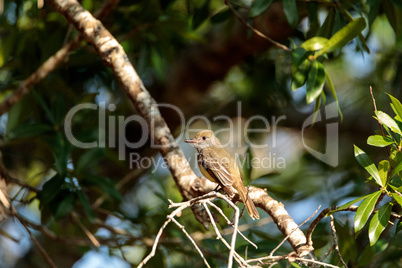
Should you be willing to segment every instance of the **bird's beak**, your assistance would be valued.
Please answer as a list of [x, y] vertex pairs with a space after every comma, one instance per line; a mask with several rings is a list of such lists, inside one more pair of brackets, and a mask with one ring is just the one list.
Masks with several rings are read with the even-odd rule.
[[198, 143], [198, 141], [194, 139], [188, 139], [184, 140], [184, 142], [194, 144], [194, 143]]

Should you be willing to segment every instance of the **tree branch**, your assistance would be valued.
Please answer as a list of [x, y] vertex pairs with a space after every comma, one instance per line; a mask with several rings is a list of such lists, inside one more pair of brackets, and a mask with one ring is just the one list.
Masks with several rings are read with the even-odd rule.
[[[87, 41], [93, 45], [104, 62], [104, 63], [112, 68], [117, 78], [122, 85], [127, 95], [141, 116], [145, 119], [148, 124], [151, 136], [157, 146], [169, 169], [177, 186], [185, 200], [210, 192], [215, 188], [214, 184], [202, 178], [197, 178], [172, 135], [154, 100], [144, 86], [140, 78], [129, 61], [122, 47], [104, 26], [87, 11], [76, 0], [48, 0], [70, 23], [74, 25]], [[286, 236], [290, 235], [288, 240], [299, 256], [314, 258], [312, 254], [313, 250], [311, 246], [306, 245], [306, 238], [301, 230], [297, 229], [297, 225], [289, 215], [282, 204], [273, 199], [262, 189], [252, 187], [249, 191], [250, 197], [258, 207], [262, 208], [271, 216], [281, 232]], [[197, 207], [193, 205], [193, 211], [198, 220], [207, 227], [210, 221], [208, 216], [202, 206]]]

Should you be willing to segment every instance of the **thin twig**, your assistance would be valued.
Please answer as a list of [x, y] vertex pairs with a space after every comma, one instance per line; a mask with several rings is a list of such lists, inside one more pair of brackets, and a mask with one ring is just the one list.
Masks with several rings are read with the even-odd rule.
[[242, 17], [233, 7], [228, 0], [225, 0], [224, 2], [230, 9], [237, 18], [248, 28], [257, 35], [264, 39], [268, 41], [279, 48], [280, 48], [288, 52], [292, 51], [291, 50], [285, 46], [267, 36], [258, 30], [253, 27], [248, 23]]
[[337, 266], [333, 265], [319, 261], [311, 259], [308, 259], [297, 257], [285, 255], [286, 256], [267, 256], [255, 259], [249, 260], [247, 261], [248, 263], [253, 262], [260, 262], [260, 263], [265, 260], [269, 260], [277, 262], [285, 259], [298, 261], [316, 264], [321, 265], [325, 267], [336, 268], [340, 268]]
[[80, 229], [84, 232], [95, 247], [100, 247], [100, 243], [99, 242], [91, 232], [83, 225], [78, 216], [75, 212], [72, 212], [71, 214], [73, 218], [73, 219], [78, 225]]
[[319, 206], [313, 214], [299, 225], [283, 239], [281, 243], [277, 245], [277, 247], [272, 250], [269, 256], [273, 256], [273, 255], [282, 245], [290, 236], [294, 231], [298, 229], [308, 221], [317, 213], [321, 206], [320, 204]]
[[[243, 224], [245, 225], [238, 226], [238, 232], [242, 237], [244, 239], [249, 243], [255, 247], [257, 250], [258, 246], [248, 239], [248, 238], [240, 231], [249, 229], [250, 224]], [[207, 201], [208, 204], [213, 207], [223, 216], [229, 226], [230, 224], [233, 228], [233, 226], [231, 223], [231, 222], [226, 216], [220, 208], [213, 203], [209, 201]], [[260, 220], [261, 221], [257, 221], [255, 225], [259, 224], [262, 225], [266, 224], [267, 222]], [[224, 230], [220, 233], [225, 234], [225, 230], [229, 231], [229, 229], [231, 234], [231, 229], [228, 228]], [[272, 219], [268, 218], [264, 218], [266, 219], [270, 220], [268, 221], [272, 223]]]
[[159, 230], [157, 235], [154, 241], [154, 243], [151, 251], [147, 257], [143, 259], [143, 261], [139, 264], [137, 268], [141, 268], [142, 267], [155, 255], [156, 249], [163, 231], [170, 222], [172, 217], [173, 217], [179, 213], [185, 208], [187, 207], [186, 204], [182, 204], [184, 205], [180, 206], [170, 214], [165, 222]]
[[45, 249], [44, 249], [36, 238], [31, 232], [27, 226], [22, 222], [17, 214], [13, 215], [20, 221], [21, 225], [25, 228], [29, 235], [32, 241], [35, 245], [45, 260], [46, 260], [50, 267], [54, 268], [58, 267], [56, 265], [47, 253]]
[[324, 256], [318, 261], [323, 261], [324, 260], [331, 254], [334, 249], [335, 245], [333, 245], [328, 252], [324, 254]]
[[347, 265], [343, 259], [339, 250], [339, 248], [336, 234], [336, 230], [334, 222], [334, 218], [332, 214], [328, 217], [330, 217], [330, 224], [333, 240], [334, 244], [334, 248], [337, 253], [338, 256], [343, 265], [347, 268]]
[[[211, 220], [211, 223], [215, 232], [217, 236], [217, 239], [221, 241], [228, 249], [230, 249], [230, 245], [227, 242], [222, 236], [219, 230], [216, 225], [215, 221], [208, 207], [207, 207], [204, 202], [203, 205], [208, 215]], [[237, 252], [236, 251], [234, 256], [239, 265], [242, 265], [243, 263], [247, 265], [242, 257], [237, 254]]]
[[195, 242], [185, 229], [183, 225], [182, 225], [173, 217], [171, 217], [171, 220], [178, 226], [191, 242], [194, 246], [200, 255], [204, 262], [206, 266], [210, 268], [210, 266], [206, 259], [205, 258], [202, 252]]

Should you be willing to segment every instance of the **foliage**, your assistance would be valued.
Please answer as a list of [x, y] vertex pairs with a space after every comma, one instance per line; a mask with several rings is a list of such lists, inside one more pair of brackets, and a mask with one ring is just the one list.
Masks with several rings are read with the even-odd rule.
[[[158, 102], [174, 104], [183, 111], [185, 118], [206, 113], [212, 120], [217, 114], [237, 118], [238, 101], [242, 106], [241, 122], [254, 115], [271, 118], [285, 114], [286, 120], [280, 121], [279, 146], [270, 148], [272, 155], [287, 157], [286, 169], [262, 169], [242, 167], [247, 184], [266, 188], [271, 196], [283, 203], [297, 223], [302, 222], [321, 204], [326, 207], [346, 203], [337, 208], [335, 224], [342, 256], [350, 265], [362, 267], [370, 263], [395, 266], [400, 262], [401, 221], [389, 225], [392, 213], [400, 213], [402, 185], [402, 137], [401, 74], [402, 14], [400, 1], [392, 0], [305, 1], [287, 0], [228, 1], [254, 28], [265, 29], [264, 18], [271, 8], [280, 16], [274, 23], [287, 23], [292, 30], [281, 42], [290, 48], [290, 52], [274, 47], [268, 42], [260, 44], [222, 0], [168, 0], [134, 1], [122, 0], [102, 22], [119, 41], [145, 85]], [[120, 128], [120, 120], [136, 113], [113, 74], [100, 60], [95, 50], [83, 40], [62, 64], [42, 80], [0, 119], [1, 151], [3, 165], [13, 180], [9, 180], [11, 197], [20, 215], [29, 218], [61, 238], [56, 243], [40, 232], [41, 243], [57, 261], [71, 267], [88, 252], [117, 257], [120, 265], [137, 265], [150, 250], [150, 243], [169, 213], [167, 199], [179, 202], [182, 198], [168, 171], [153, 164], [140, 170], [128, 156], [133, 153], [163, 162], [147, 144], [137, 150], [119, 142], [118, 132], [126, 136], [130, 142], [138, 141], [143, 131], [134, 122]], [[36, 0], [4, 1], [4, 10], [0, 18], [0, 99], [4, 100], [47, 59], [78, 34], [69, 23], [48, 4], [38, 10]], [[319, 110], [335, 100], [343, 122], [340, 126], [341, 137], [338, 167], [332, 168], [314, 158], [300, 147], [300, 127], [308, 113]], [[186, 267], [200, 264], [200, 258], [180, 229], [168, 226], [163, 234], [164, 239], [150, 267]], [[258, 249], [252, 248], [241, 238], [236, 245], [236, 251], [248, 256], [264, 256], [275, 248], [283, 238], [273, 223], [259, 227], [244, 216], [240, 222], [250, 227], [244, 234], [258, 245]], [[202, 238], [196, 241], [206, 253], [208, 262], [215, 267], [226, 265], [228, 251], [210, 237], [188, 210], [179, 219], [190, 234]], [[366, 120], [372, 113], [369, 85], [373, 86], [379, 108], [388, 101], [381, 92], [389, 92], [394, 116], [387, 110], [375, 112], [384, 132], [370, 135], [375, 127]], [[333, 244], [328, 224], [324, 222], [316, 228], [313, 238], [317, 257], [323, 256]], [[72, 132], [77, 140], [88, 143], [97, 142], [97, 148], [78, 148], [67, 139], [65, 127], [69, 111], [80, 104], [92, 104], [96, 107], [78, 111], [71, 122]], [[43, 267], [45, 263], [21, 252], [9, 266]], [[312, 131], [314, 146], [319, 147], [326, 142], [322, 130], [326, 123], [317, 121]], [[98, 249], [93, 246], [80, 226], [71, 219], [77, 214], [81, 222], [104, 246]], [[173, 134], [181, 131], [174, 114], [161, 110]], [[84, 0], [80, 3], [93, 14], [102, 8], [103, 1]], [[0, 228], [1, 233], [24, 233], [9, 220]], [[0, 262], [5, 262], [8, 252], [6, 235], [0, 239]], [[361, 201], [353, 221], [341, 211]], [[239, 145], [240, 154], [245, 152], [250, 161], [262, 153]], [[368, 183], [363, 182], [357, 163], [369, 174]], [[267, 142], [270, 138], [256, 132], [253, 141]], [[222, 201], [216, 203], [228, 216], [233, 212]], [[278, 255], [292, 252], [286, 242], [278, 251]], [[368, 136], [367, 144], [385, 149], [359, 149]], [[327, 261], [336, 265], [339, 259], [333, 252]], [[228, 127], [224, 123], [214, 122], [214, 129]], [[84, 241], [78, 246], [68, 245], [72, 241]], [[363, 56], [367, 61], [354, 68]], [[359, 234], [368, 227], [368, 237]], [[221, 220], [219, 227], [223, 229], [228, 226]], [[357, 234], [354, 238], [351, 233], [353, 225]], [[78, 262], [76, 267], [90, 267]], [[31, 192], [24, 183], [37, 190]], [[381, 154], [389, 151], [386, 160]], [[121, 149], [126, 159], [121, 161]], [[195, 158], [183, 148], [186, 155]], [[252, 128], [259, 128], [258, 122]]]
[[378, 240], [381, 234], [385, 229], [389, 225], [392, 207], [396, 204], [402, 205], [402, 178], [400, 172], [402, 168], [401, 159], [401, 148], [402, 143], [401, 136], [402, 133], [400, 128], [402, 112], [402, 106], [399, 100], [389, 95], [392, 101], [391, 106], [396, 114], [394, 118], [381, 111], [375, 111], [376, 116], [381, 128], [381, 133], [385, 128], [386, 132], [379, 135], [370, 136], [366, 142], [370, 145], [380, 147], [388, 146], [389, 160], [384, 160], [380, 161], [377, 168], [366, 153], [358, 147], [354, 145], [355, 157], [359, 164], [371, 175], [367, 180], [379, 187], [379, 190], [366, 196], [360, 197], [338, 208], [337, 211], [344, 209], [355, 203], [364, 200], [359, 206], [356, 212], [354, 223], [354, 227], [356, 233], [363, 229], [374, 210], [384, 196], [385, 195], [390, 196], [392, 200], [385, 203], [381, 207], [374, 215], [370, 221], [368, 233], [369, 232], [370, 245], [373, 246]]

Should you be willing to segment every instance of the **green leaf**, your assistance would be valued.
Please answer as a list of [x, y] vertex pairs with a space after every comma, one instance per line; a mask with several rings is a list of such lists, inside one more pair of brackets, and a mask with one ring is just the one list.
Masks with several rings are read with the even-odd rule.
[[370, 245], [373, 246], [377, 241], [379, 237], [388, 224], [389, 218], [390, 220], [390, 215], [392, 207], [392, 203], [389, 202], [382, 206], [379, 210], [373, 217], [370, 223], [369, 228], [369, 235]]
[[292, 74], [293, 74], [298, 70], [300, 65], [305, 62], [305, 61], [308, 57], [310, 53], [307, 52], [304, 48], [300, 47], [296, 48], [297, 49], [292, 50]]
[[321, 37], [315, 36], [317, 37], [313, 37], [305, 41], [301, 46], [303, 48], [307, 51], [314, 51], [319, 50], [326, 46], [328, 42], [328, 39], [323, 37]]
[[397, 193], [391, 193], [391, 194], [393, 197], [398, 203], [402, 208], [402, 196], [401, 196]]
[[64, 184], [64, 177], [63, 177], [58, 174], [56, 174], [43, 185], [42, 190], [39, 195], [40, 204], [40, 208], [44, 208], [44, 205], [48, 204], [59, 194], [62, 189], [62, 185]]
[[347, 24], [347, 25], [334, 34], [328, 41], [326, 46], [318, 52], [316, 53], [315, 58], [317, 58], [325, 53], [328, 53], [333, 51], [339, 48], [341, 48], [354, 38], [362, 31], [363, 31], [366, 26], [366, 23], [364, 18], [360, 17]]
[[55, 125], [56, 124], [62, 124], [64, 120], [66, 112], [66, 105], [65, 96], [64, 96], [60, 94], [56, 94], [52, 96], [51, 103], [52, 113]]
[[34, 97], [39, 104], [45, 112], [46, 115], [49, 121], [53, 124], [55, 123], [53, 115], [45, 101], [43, 97], [35, 90], [32, 91]]
[[394, 132], [401, 134], [402, 134], [402, 132], [398, 125], [393, 118], [392, 118], [387, 114], [381, 111], [376, 111], [375, 113], [377, 117], [380, 122], [388, 127]]
[[379, 254], [384, 251], [388, 248], [389, 243], [382, 240], [380, 240], [373, 246], [367, 245], [363, 251], [359, 256], [357, 262], [357, 267], [369, 267], [373, 259], [374, 258]]
[[297, 26], [299, 21], [299, 17], [298, 13], [296, 0], [283, 0], [283, 6], [285, 15], [291, 27], [293, 27], [293, 28]]
[[398, 232], [402, 230], [402, 220], [399, 220], [399, 221], [396, 228], [395, 233], [395, 235], [399, 233]]
[[88, 217], [88, 218], [92, 223], [95, 218], [95, 214], [93, 210], [87, 196], [81, 191], [78, 191], [76, 192], [80, 201], [83, 206], [85, 212]]
[[332, 80], [324, 68], [325, 76], [325, 78], [332, 93], [337, 105], [338, 113], [339, 113], [341, 122], [343, 121], [343, 116], [339, 103], [335, 89], [334, 85], [332, 81]]
[[402, 192], [402, 179], [398, 176], [394, 176], [393, 178], [392, 176], [389, 182], [389, 185], [393, 190], [398, 192]]
[[335, 20], [335, 12], [333, 8], [329, 8], [327, 17], [326, 18], [320, 29], [318, 30], [317, 35], [318, 36], [329, 38], [332, 34]]
[[402, 169], [402, 162], [399, 162], [395, 168], [393, 169], [391, 174], [390, 177], [391, 178], [398, 174]]
[[291, 263], [290, 263], [293, 267], [297, 268], [301, 268], [297, 263], [293, 262]]
[[387, 182], [387, 177], [390, 166], [389, 162], [386, 160], [382, 160], [378, 165], [378, 169], [380, 178], [383, 186], [385, 187]]
[[254, 158], [253, 153], [251, 149], [251, 146], [248, 146], [244, 156], [243, 162], [241, 166], [242, 170], [242, 176], [246, 185], [248, 185], [251, 179], [251, 175], [253, 166], [252, 165], [252, 161]]
[[293, 74], [291, 85], [291, 90], [294, 91], [301, 87], [306, 83], [309, 72], [311, 65], [309, 60], [305, 60], [299, 67], [297, 71]]
[[[348, 22], [352, 22], [353, 20], [353, 18], [348, 11], [349, 10], [344, 9], [341, 4], [337, 6], [339, 10], [344, 16]], [[369, 49], [362, 33], [360, 33], [358, 34], [359, 40], [361, 44], [360, 45], [358, 41], [358, 43], [360, 48], [365, 50], [369, 53], [370, 53], [370, 49]]]
[[55, 160], [55, 167], [58, 173], [64, 176], [66, 175], [67, 167], [68, 160], [70, 151], [71, 145], [66, 139], [61, 132], [57, 132], [56, 139], [50, 141], [53, 147], [53, 152]]
[[76, 172], [79, 173], [86, 169], [86, 168], [91, 167], [95, 164], [99, 162], [102, 158], [104, 158], [105, 153], [105, 149], [103, 148], [94, 148], [88, 150], [80, 156], [76, 169]]
[[355, 217], [354, 224], [355, 232], [357, 232], [361, 230], [365, 225], [367, 221], [374, 209], [376, 203], [378, 199], [381, 194], [381, 191], [377, 191], [367, 196], [367, 198], [361, 203], [356, 212]]
[[192, 27], [193, 29], [197, 29], [209, 16], [209, 12], [210, 10], [209, 8], [210, 4], [210, 0], [206, 0], [202, 6], [198, 8], [195, 8], [194, 13], [194, 15], [192, 19]]
[[250, 9], [249, 17], [252, 18], [256, 17], [265, 11], [270, 5], [273, 1], [274, 0], [255, 0], [252, 5]]
[[8, 138], [10, 139], [14, 139], [18, 138], [27, 137], [37, 136], [45, 134], [45, 133], [53, 131], [53, 127], [47, 124], [46, 124], [32, 123], [34, 124], [19, 125], [11, 130], [8, 134]]
[[315, 60], [312, 63], [312, 65], [308, 75], [306, 87], [307, 92], [306, 96], [307, 102], [308, 104], [313, 102], [317, 97], [319, 97], [323, 89], [325, 80], [325, 74], [323, 66], [319, 61]]
[[95, 175], [87, 174], [85, 174], [85, 177], [82, 183], [84, 185], [94, 185], [99, 187], [111, 197], [116, 200], [121, 201], [122, 197], [115, 187], [115, 185], [110, 179], [103, 177]]
[[379, 135], [371, 135], [373, 136], [369, 136], [369, 137], [367, 140], [367, 144], [378, 147], [384, 147], [389, 145], [395, 143], [393, 139]]
[[232, 16], [232, 11], [228, 8], [226, 8], [213, 15], [210, 19], [211, 23], [216, 24], [221, 23], [227, 20]]
[[400, 31], [400, 9], [395, 6], [390, 0], [386, 0], [382, 1], [382, 7], [385, 14], [386, 15], [389, 22], [389, 23], [395, 32], [395, 34], [399, 33]]
[[318, 9], [318, 3], [310, 2], [308, 3], [307, 4], [307, 8], [309, 24], [309, 29], [306, 35], [308, 39], [309, 38], [315, 36], [320, 26], [319, 20], [318, 17], [319, 12]]
[[399, 100], [392, 96], [393, 95], [388, 94], [388, 95], [390, 98], [393, 105], [394, 105], [396, 114], [402, 119], [402, 105]]
[[383, 186], [376, 166], [375, 166], [371, 160], [365, 152], [355, 145], [354, 146], [354, 151], [355, 157], [359, 164], [367, 170], [368, 172], [380, 186]]
[[64, 196], [62, 200], [56, 204], [54, 205], [57, 205], [56, 212], [55, 210], [54, 216], [56, 220], [62, 219], [70, 213], [74, 207], [75, 203], [75, 197], [74, 193], [70, 192], [65, 196]]
[[339, 211], [345, 209], [354, 204], [368, 197], [370, 195], [367, 195], [360, 197], [353, 200], [339, 207], [335, 210], [330, 211], [327, 215], [333, 214], [334, 212]]

